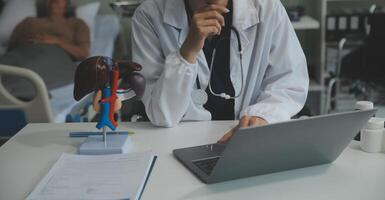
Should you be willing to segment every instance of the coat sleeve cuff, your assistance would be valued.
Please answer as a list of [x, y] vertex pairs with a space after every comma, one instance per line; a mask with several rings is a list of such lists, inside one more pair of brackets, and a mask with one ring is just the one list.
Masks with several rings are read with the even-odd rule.
[[189, 63], [185, 60], [183, 58], [179, 53], [179, 51], [177, 51], [167, 56], [166, 61], [166, 68], [164, 72], [165, 78], [169, 78], [177, 74], [178, 76], [182, 75], [186, 75], [190, 77], [196, 77], [197, 73], [198, 64], [191, 64]]
[[186, 60], [181, 54], [179, 50], [176, 52], [177, 57], [180, 59], [183, 64], [187, 66], [192, 67], [197, 65], [197, 63], [191, 63]]

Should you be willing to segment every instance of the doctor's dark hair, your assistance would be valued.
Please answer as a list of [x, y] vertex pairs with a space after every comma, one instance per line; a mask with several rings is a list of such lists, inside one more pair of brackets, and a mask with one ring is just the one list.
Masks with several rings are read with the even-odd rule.
[[[42, 18], [49, 17], [49, 13], [48, 2], [50, 0], [45, 0], [41, 1], [37, 1], [36, 3], [37, 11], [37, 17]], [[75, 10], [75, 6], [72, 5], [71, 0], [66, 0], [67, 6], [65, 14], [65, 18], [67, 18], [76, 17]]]

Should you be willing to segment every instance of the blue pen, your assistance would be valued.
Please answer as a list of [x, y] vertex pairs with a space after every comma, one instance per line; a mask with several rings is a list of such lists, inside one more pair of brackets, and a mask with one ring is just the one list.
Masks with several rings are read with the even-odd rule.
[[[100, 136], [100, 132], [72, 132], [68, 135], [71, 137], [76, 138], [92, 136]], [[130, 133], [126, 132], [108, 132], [105, 134], [110, 135], [127, 135]]]

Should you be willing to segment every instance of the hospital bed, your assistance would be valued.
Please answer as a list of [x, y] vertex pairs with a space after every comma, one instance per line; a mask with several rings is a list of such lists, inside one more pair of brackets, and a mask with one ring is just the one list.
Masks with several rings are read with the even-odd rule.
[[[104, 14], [106, 13], [96, 15], [93, 28], [91, 31], [93, 36], [91, 45], [90, 56], [104, 56], [113, 57], [115, 46], [116, 40], [120, 32], [120, 23], [118, 17], [112, 13]], [[60, 123], [65, 122], [67, 117], [69, 113], [74, 114], [81, 112], [84, 107], [88, 105], [90, 101], [90, 97], [84, 99], [80, 102], [76, 102], [73, 98], [73, 83], [69, 83], [71, 84], [61, 86], [48, 91], [50, 99], [49, 103], [45, 101], [41, 108], [46, 107], [44, 104], [50, 104], [50, 112], [52, 112], [52, 117], [50, 117], [48, 122], [53, 122]], [[5, 135], [3, 133], [7, 134], [6, 131], [0, 130], [0, 137]], [[31, 120], [25, 119], [17, 121], [27, 123]], [[4, 51], [4, 46], [0, 50], [0, 56]], [[3, 115], [4, 113], [0, 115], [0, 121], [2, 117], [8, 117]], [[20, 127], [23, 125], [19, 123]]]

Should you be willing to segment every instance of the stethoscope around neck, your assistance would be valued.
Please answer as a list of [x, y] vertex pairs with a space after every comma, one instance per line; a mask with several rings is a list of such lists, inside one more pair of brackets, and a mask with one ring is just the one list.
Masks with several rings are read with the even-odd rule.
[[[219, 43], [226, 38], [218, 36], [216, 36], [218, 40], [214, 42], [214, 46], [211, 59], [210, 68], [208, 87], [209, 90], [212, 95], [218, 97], [222, 98], [226, 100], [234, 100], [242, 95], [244, 88], [244, 74], [242, 58], [243, 51], [239, 32], [234, 26], [229, 27], [233, 33], [234, 32], [235, 35], [237, 39], [238, 47], [238, 53], [240, 57], [240, 61], [241, 73], [242, 84], [240, 92], [234, 96], [229, 95], [224, 92], [222, 93], [218, 93], [214, 91], [211, 84], [211, 80], [214, 69], [214, 65], [216, 54], [217, 48]], [[192, 98], [195, 104], [202, 105], [206, 104], [208, 100], [208, 95], [204, 89], [202, 89], [199, 79], [198, 75], [196, 81], [197, 86], [197, 90], [193, 91]], [[188, 0], [184, 0], [186, 8], [187, 16], [189, 25], [191, 25], [191, 17], [192, 15], [190, 6], [188, 2]], [[231, 38], [231, 33], [230, 36]]]
[[[235, 35], [237, 39], [238, 47], [238, 53], [240, 58], [241, 76], [242, 84], [240, 92], [234, 96], [232, 96], [224, 92], [222, 93], [218, 93], [213, 90], [211, 83], [211, 79], [213, 74], [216, 54], [217, 49], [218, 45], [222, 40], [227, 39], [227, 38], [220, 37], [216, 43], [214, 45], [211, 61], [210, 66], [208, 88], [211, 94], [214, 96], [222, 98], [226, 100], [234, 100], [238, 98], [242, 95], [244, 88], [244, 74], [242, 58], [243, 51], [239, 32], [238, 31], [234, 26], [231, 26], [231, 30]], [[197, 86], [197, 90], [193, 91], [192, 98], [195, 104], [202, 105], [206, 104], [208, 100], [208, 95], [204, 89], [202, 89], [199, 79], [198, 75], [196, 82]]]
[[215, 96], [228, 100], [232, 99], [233, 100], [240, 97], [242, 95], [244, 87], [244, 78], [243, 67], [242, 56], [243, 52], [242, 51], [242, 47], [240, 37], [240, 35], [237, 29], [233, 26], [231, 26], [231, 32], [232, 30], [235, 34], [237, 38], [238, 46], [238, 53], [240, 57], [241, 75], [242, 84], [240, 92], [236, 95], [235, 96], [231, 96], [225, 93], [217, 93], [212, 89], [211, 80], [212, 75], [214, 70], [214, 65], [217, 47], [220, 42], [227, 38], [220, 38], [218, 42], [215, 45], [212, 56], [210, 65], [210, 69], [208, 86], [210, 93]]

